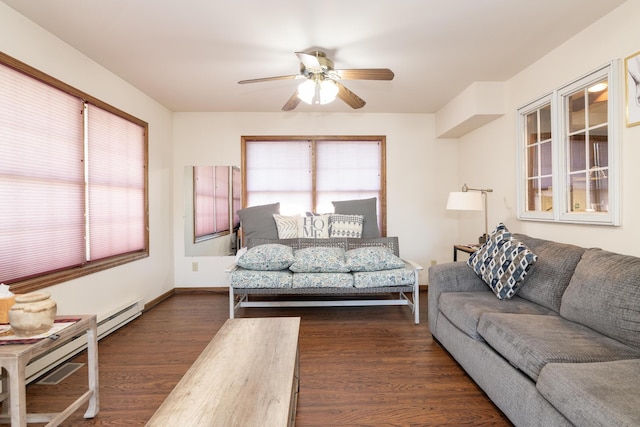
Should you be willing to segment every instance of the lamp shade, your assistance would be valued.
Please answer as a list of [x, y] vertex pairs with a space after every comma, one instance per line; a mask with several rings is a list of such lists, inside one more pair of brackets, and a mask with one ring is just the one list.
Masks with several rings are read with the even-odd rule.
[[477, 210], [483, 210], [482, 195], [480, 192], [474, 192], [468, 191], [466, 192], [450, 192], [446, 208], [448, 210], [462, 210], [466, 211]]

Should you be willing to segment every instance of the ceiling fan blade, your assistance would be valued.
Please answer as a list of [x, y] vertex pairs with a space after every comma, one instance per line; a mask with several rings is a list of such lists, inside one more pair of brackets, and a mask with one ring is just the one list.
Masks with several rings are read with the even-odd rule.
[[339, 98], [354, 109], [358, 109], [363, 107], [366, 103], [364, 100], [354, 93], [338, 82], [335, 82], [339, 89], [337, 96]]
[[238, 84], [256, 83], [261, 82], [272, 81], [281, 80], [296, 79], [304, 77], [305, 76], [297, 75], [288, 75], [284, 76], [278, 76], [262, 78], [243, 80], [239, 81]]
[[334, 71], [341, 79], [362, 80], [392, 80], [394, 77], [394, 73], [390, 69], [385, 68], [381, 69], [356, 69], [334, 70]]
[[297, 89], [294, 93], [285, 104], [282, 108], [283, 111], [290, 111], [296, 108], [300, 102], [300, 98], [298, 96], [298, 92]]
[[295, 52], [301, 62], [307, 70], [314, 72], [322, 72], [322, 66], [318, 58], [313, 54], [301, 52]]

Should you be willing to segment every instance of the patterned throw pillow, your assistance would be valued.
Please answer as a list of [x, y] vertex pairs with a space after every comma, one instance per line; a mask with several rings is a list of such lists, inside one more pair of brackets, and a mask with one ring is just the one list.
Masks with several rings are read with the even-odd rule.
[[273, 215], [277, 228], [278, 234], [278, 238], [281, 239], [298, 238], [298, 223], [301, 216], [287, 216], [275, 214]]
[[505, 225], [501, 223], [491, 234], [484, 245], [469, 257], [467, 263], [482, 280], [486, 282], [500, 300], [509, 299], [514, 296], [520, 287], [526, 275], [537, 261], [537, 256], [526, 246], [521, 242], [513, 237]]
[[295, 259], [293, 263], [290, 267], [290, 270], [297, 273], [302, 272], [312, 273], [331, 272], [349, 272], [349, 269], [346, 267], [344, 255], [345, 253], [344, 249], [335, 247], [308, 247], [310, 248], [299, 249], [294, 252]]
[[237, 260], [237, 265], [243, 268], [250, 270], [272, 271], [285, 269], [289, 268], [294, 261], [293, 249], [289, 246], [278, 244], [264, 244], [252, 248], [248, 250], [241, 256]]
[[364, 219], [363, 215], [332, 214], [330, 217], [330, 238], [361, 238], [363, 229]]
[[401, 268], [405, 266], [404, 262], [386, 247], [362, 247], [346, 251], [345, 256], [346, 264], [350, 271], [357, 272], [368, 272]]
[[303, 238], [329, 238], [329, 224], [330, 214], [322, 214], [324, 215], [306, 216], [299, 217], [298, 228], [298, 237]]

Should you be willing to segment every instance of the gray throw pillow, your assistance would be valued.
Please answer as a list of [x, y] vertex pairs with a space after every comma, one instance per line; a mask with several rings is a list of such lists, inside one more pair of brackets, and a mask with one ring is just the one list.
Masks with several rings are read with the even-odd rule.
[[254, 238], [273, 239], [278, 239], [278, 230], [273, 215], [280, 213], [280, 202], [273, 204], [254, 206], [239, 210], [238, 211], [245, 240]]
[[378, 226], [377, 211], [377, 198], [375, 198], [342, 201], [333, 201], [334, 210], [336, 214], [359, 215], [363, 215], [364, 219], [362, 237], [376, 238], [381, 236]]

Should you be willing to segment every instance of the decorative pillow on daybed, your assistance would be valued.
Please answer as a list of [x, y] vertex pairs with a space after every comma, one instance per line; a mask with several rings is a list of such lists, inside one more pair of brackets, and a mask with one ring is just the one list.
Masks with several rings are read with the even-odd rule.
[[280, 203], [273, 203], [273, 204], [254, 206], [238, 210], [238, 214], [240, 218], [245, 240], [253, 238], [274, 239], [278, 239], [278, 231], [272, 215], [279, 214], [280, 207]]
[[252, 248], [248, 250], [236, 260], [237, 265], [243, 268], [251, 270], [271, 271], [287, 269], [294, 263], [294, 256], [293, 249], [289, 246], [278, 244], [264, 244]]
[[369, 288], [410, 285], [415, 283], [415, 275], [413, 270], [406, 268], [397, 268], [397, 269], [366, 272], [356, 272], [352, 273], [354, 277], [354, 287], [359, 288]]
[[386, 247], [360, 247], [362, 248], [351, 249], [345, 253], [345, 262], [350, 271], [355, 272], [388, 270], [392, 269], [401, 268], [405, 266], [404, 262]]
[[273, 218], [276, 224], [278, 235], [278, 239], [298, 238], [298, 228], [300, 219], [300, 215], [294, 216], [286, 216], [278, 214], [274, 214]]
[[333, 201], [334, 211], [337, 214], [360, 215], [364, 216], [362, 237], [380, 237], [380, 232], [378, 227], [377, 212], [377, 198], [375, 198], [340, 201]]
[[330, 238], [361, 238], [363, 229], [364, 219], [363, 215], [332, 214], [330, 217]]
[[537, 256], [523, 243], [513, 237], [505, 225], [501, 223], [491, 234], [484, 245], [469, 257], [467, 263], [481, 279], [486, 282], [499, 299], [508, 299], [514, 296], [522, 284], [525, 277], [537, 260]]
[[322, 215], [303, 216], [299, 217], [298, 230], [298, 237], [303, 238], [329, 238], [329, 226], [330, 214], [320, 214]]
[[308, 247], [310, 248], [299, 249], [294, 252], [294, 263], [289, 267], [291, 271], [298, 273], [301, 272], [315, 273], [340, 272], [350, 272], [345, 263], [344, 249], [335, 247]]

